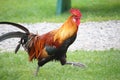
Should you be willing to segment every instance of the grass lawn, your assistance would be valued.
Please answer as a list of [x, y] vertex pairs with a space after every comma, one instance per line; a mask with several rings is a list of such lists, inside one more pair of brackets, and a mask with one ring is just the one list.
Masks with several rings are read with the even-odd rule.
[[109, 50], [105, 51], [79, 51], [69, 52], [67, 53], [68, 57], [67, 60], [70, 61], [81, 62], [87, 65], [87, 67], [86, 68], [82, 68], [70, 66], [66, 65], [67, 66], [61, 66], [59, 62], [50, 62], [45, 65], [41, 68], [37, 77], [36, 78], [33, 74], [36, 68], [37, 64], [36, 65], [37, 61], [36, 60], [32, 62], [30, 62], [29, 63], [27, 54], [24, 54], [26, 53], [21, 51], [17, 54], [15, 54], [11, 52], [3, 52], [5, 53], [0, 52], [0, 80], [119, 80], [120, 78], [120, 50]]
[[[43, 21], [52, 22], [64, 22], [67, 18], [69, 15], [68, 11], [59, 16], [56, 15], [56, 6], [57, 0], [47, 0], [46, 2], [42, 0], [0, 0], [0, 21], [4, 21], [21, 22], [28, 23], [45, 22]], [[81, 22], [91, 21], [95, 21], [112, 20], [120, 20], [120, 0], [71, 0], [72, 2], [72, 7], [75, 8], [79, 8], [81, 11], [83, 16]]]

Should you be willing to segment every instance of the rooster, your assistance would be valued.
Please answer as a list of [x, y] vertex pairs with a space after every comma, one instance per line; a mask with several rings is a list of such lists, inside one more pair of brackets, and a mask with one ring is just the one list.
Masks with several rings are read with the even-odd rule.
[[20, 38], [19, 44], [17, 46], [15, 50], [15, 52], [16, 54], [20, 47], [20, 46], [24, 46], [23, 47], [28, 54], [29, 56], [29, 61], [33, 61], [31, 60], [36, 59], [38, 60], [38, 66], [36, 70], [35, 75], [37, 75], [40, 67], [41, 67], [48, 62], [51, 61], [55, 60], [60, 61], [61, 65], [63, 65], [67, 64], [75, 66], [80, 66], [78, 67], [85, 66], [81, 63], [75, 62], [67, 62], [66, 59], [66, 53], [68, 49], [69, 46], [75, 41], [77, 34], [78, 28], [80, 23], [80, 19], [82, 15], [78, 9], [71, 9], [70, 11], [71, 15], [60, 28], [57, 29], [49, 32], [45, 34], [41, 35], [36, 34], [32, 33], [30, 33], [28, 29], [21, 25], [16, 23], [10, 22], [0, 22], [0, 24], [6, 24], [14, 26], [24, 31], [25, 32], [16, 31], [18, 32], [9, 32], [0, 36], [0, 42], [6, 39], [11, 38]]

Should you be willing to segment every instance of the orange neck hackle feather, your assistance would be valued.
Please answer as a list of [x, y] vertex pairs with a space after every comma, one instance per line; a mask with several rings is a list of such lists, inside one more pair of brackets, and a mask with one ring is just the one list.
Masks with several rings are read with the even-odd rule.
[[54, 41], [58, 41], [60, 45], [61, 44], [65, 41], [63, 40], [65, 40], [73, 35], [77, 33], [78, 28], [77, 24], [73, 21], [73, 17], [75, 16], [71, 15], [66, 21], [57, 31], [57, 32], [54, 37]]

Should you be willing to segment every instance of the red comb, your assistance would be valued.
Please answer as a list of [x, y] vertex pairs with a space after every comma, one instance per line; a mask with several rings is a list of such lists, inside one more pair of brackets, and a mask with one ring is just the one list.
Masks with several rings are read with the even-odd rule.
[[80, 11], [78, 10], [80, 9], [72, 9], [74, 8], [70, 9], [70, 13], [73, 15], [75, 15], [81, 17], [82, 15]]

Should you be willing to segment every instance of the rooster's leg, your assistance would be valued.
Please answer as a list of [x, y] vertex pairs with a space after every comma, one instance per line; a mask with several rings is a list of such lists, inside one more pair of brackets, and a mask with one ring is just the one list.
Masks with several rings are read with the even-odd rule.
[[69, 65], [81, 67], [86, 67], [86, 65], [78, 62], [67, 62], [66, 59], [66, 55], [67, 54], [63, 55], [60, 59], [61, 64], [64, 65]]
[[69, 65], [81, 67], [86, 67], [86, 65], [78, 62], [66, 62], [67, 65]]
[[35, 72], [35, 76], [37, 76], [40, 66], [38, 64], [36, 71]]
[[43, 58], [43, 59], [38, 61], [38, 66], [35, 72], [35, 75], [36, 77], [40, 68], [41, 67], [46, 63], [54, 59], [54, 56], [49, 56], [51, 57]]

